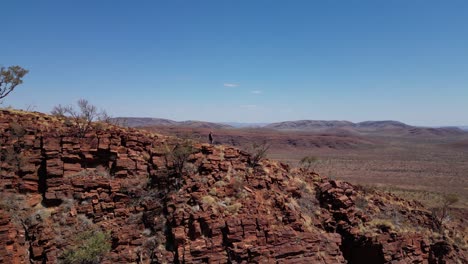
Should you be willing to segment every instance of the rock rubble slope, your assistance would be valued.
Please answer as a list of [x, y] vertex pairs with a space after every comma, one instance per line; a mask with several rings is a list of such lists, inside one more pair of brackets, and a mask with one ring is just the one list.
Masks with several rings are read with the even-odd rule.
[[[107, 233], [111, 249], [100, 258], [101, 263], [467, 263], [466, 230], [462, 222], [451, 221], [444, 224], [443, 229], [436, 227], [432, 214], [416, 202], [405, 201], [394, 196], [357, 187], [345, 182], [327, 179], [309, 171], [294, 169], [275, 161], [263, 160], [255, 167], [250, 164], [250, 154], [229, 146], [215, 146], [197, 143], [186, 146], [187, 142], [177, 138], [158, 135], [134, 129], [126, 129], [104, 124], [94, 124], [84, 136], [77, 136], [73, 122], [43, 114], [1, 110], [0, 115], [0, 140], [2, 155], [0, 175], [1, 200], [0, 205], [0, 263], [58, 263], [63, 260], [64, 252], [80, 243], [77, 237], [87, 230], [101, 230]], [[191, 152], [182, 168], [173, 154], [181, 145]]]

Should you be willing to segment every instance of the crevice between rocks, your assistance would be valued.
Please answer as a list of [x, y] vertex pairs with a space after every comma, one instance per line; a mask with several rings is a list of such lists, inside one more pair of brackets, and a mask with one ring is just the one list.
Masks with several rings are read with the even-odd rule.
[[364, 239], [360, 239], [353, 236], [343, 231], [338, 233], [342, 238], [342, 243], [340, 247], [343, 257], [347, 260], [348, 264], [357, 264], [366, 263], [381, 264], [385, 263], [384, 257], [381, 244], [375, 244], [368, 240]]
[[21, 222], [21, 224], [23, 228], [25, 233], [24, 232], [25, 238], [25, 243], [29, 244], [28, 245], [28, 255], [30, 263], [33, 261], [33, 252], [32, 241], [29, 235], [28, 228], [24, 223], [25, 222]]
[[41, 162], [37, 172], [38, 176], [38, 191], [41, 195], [42, 197], [42, 201], [43, 205], [47, 207], [50, 206], [46, 198], [46, 193], [48, 188], [47, 183], [47, 159], [44, 147], [44, 140], [42, 136], [40, 140], [41, 156]]
[[[385, 263], [382, 244], [374, 243], [371, 239], [364, 237], [357, 237], [352, 234], [350, 234], [348, 230], [341, 228], [336, 223], [343, 221], [349, 222], [343, 214], [339, 212], [332, 214], [334, 224], [331, 226], [326, 226], [325, 230], [330, 233], [336, 233], [340, 235], [342, 241], [340, 247], [339, 247], [342, 254], [348, 264], [359, 264], [364, 263], [381, 264]], [[339, 210], [339, 208], [334, 206], [334, 201], [332, 196], [327, 196], [321, 192], [320, 188], [317, 185], [316, 190], [316, 199], [319, 201], [320, 207], [326, 210]]]
[[228, 231], [229, 233], [228, 227], [226, 222], [225, 225], [225, 226], [221, 228], [222, 236], [222, 244], [226, 252], [226, 255], [228, 259], [227, 262], [229, 264], [233, 263], [232, 260], [237, 260], [236, 256], [233, 253], [231, 249], [233, 245], [232, 242], [229, 241], [228, 236]]

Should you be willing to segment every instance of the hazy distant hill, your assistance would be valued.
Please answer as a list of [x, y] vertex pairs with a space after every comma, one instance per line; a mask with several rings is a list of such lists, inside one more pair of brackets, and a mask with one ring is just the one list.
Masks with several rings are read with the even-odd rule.
[[401, 122], [388, 120], [389, 121], [366, 121], [358, 123], [354, 123], [347, 121], [336, 121], [314, 120], [300, 120], [296, 121], [288, 121], [270, 124], [265, 127], [267, 128], [278, 129], [287, 130], [285, 129], [304, 130], [321, 130], [325, 129], [348, 128], [353, 128], [357, 130], [379, 129], [410, 128], [410, 126]]
[[408, 125], [402, 122], [389, 120], [383, 121], [366, 121], [357, 123], [353, 123], [348, 121], [327, 121], [305, 120], [300, 120], [298, 121], [290, 121], [268, 124], [266, 128], [281, 130], [289, 130], [334, 133], [341, 133], [345, 132], [358, 134], [367, 133], [397, 136], [449, 136], [466, 134], [466, 131], [456, 127], [443, 127], [439, 128], [419, 127]]
[[231, 126], [235, 128], [258, 128], [263, 127], [269, 124], [270, 123], [251, 123], [233, 122], [221, 122], [221, 124], [223, 124]]
[[125, 126], [132, 127], [140, 127], [163, 126], [178, 126], [196, 128], [208, 128], [215, 129], [232, 128], [232, 126], [224, 124], [200, 121], [195, 121], [191, 120], [187, 121], [177, 121], [166, 119], [158, 118], [136, 117], [116, 117], [118, 118], [113, 118], [113, 122], [114, 121]]
[[199, 121], [195, 121], [189, 120], [191, 121], [187, 121], [177, 122], [177, 125], [186, 127], [197, 128], [201, 128], [220, 129], [233, 128], [232, 126], [224, 124], [218, 123], [209, 122]]
[[177, 123], [178, 122], [172, 120], [159, 118], [151, 118], [129, 117], [118, 117], [116, 118], [112, 118], [112, 121], [121, 124], [125, 126], [132, 127], [153, 126], [167, 126], [176, 125]]
[[467, 131], [465, 131], [459, 128], [455, 127], [444, 127], [436, 128], [416, 127], [411, 127], [411, 128], [407, 130], [405, 135], [409, 135], [407, 136], [413, 135], [417, 136], [421, 135], [428, 136], [455, 136], [467, 134]]
[[118, 117], [113, 120], [126, 126], [133, 127], [175, 127], [209, 129], [229, 129], [236, 128], [240, 129], [247, 128], [263, 128], [275, 130], [290, 131], [300, 131], [321, 133], [330, 134], [357, 134], [373, 134], [393, 136], [454, 136], [467, 134], [468, 127], [464, 127], [465, 131], [458, 127], [440, 127], [436, 128], [430, 127], [421, 127], [413, 126], [397, 121], [390, 120], [380, 121], [367, 121], [355, 123], [349, 121], [325, 120], [307, 120], [289, 121], [274, 123], [219, 123], [200, 121], [177, 121], [159, 118], [125, 117]]
[[388, 120], [386, 121], [366, 121], [355, 124], [354, 125], [356, 128], [361, 129], [382, 129], [409, 128], [413, 126], [411, 126], [398, 121]]
[[356, 124], [348, 121], [335, 121], [313, 120], [299, 120], [297, 121], [288, 121], [270, 124], [265, 126], [265, 128], [285, 130], [313, 130], [320, 131], [327, 130], [333, 128], [341, 128], [352, 127]]

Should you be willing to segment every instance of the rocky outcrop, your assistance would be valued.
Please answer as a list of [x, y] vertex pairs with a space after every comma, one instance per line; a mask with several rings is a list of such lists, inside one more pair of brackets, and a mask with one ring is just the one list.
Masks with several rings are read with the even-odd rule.
[[11, 218], [11, 216], [2, 209], [0, 209], [0, 263], [27, 263], [29, 253], [26, 246], [26, 238], [24, 229], [20, 226], [15, 225]]
[[445, 233], [438, 237], [432, 226], [431, 214], [417, 203], [404, 201], [390, 195], [365, 191], [345, 182], [330, 180], [310, 172], [292, 169], [281, 163], [265, 160], [254, 166], [249, 166], [249, 154], [232, 147], [194, 143], [132, 129], [125, 129], [103, 124], [95, 124], [84, 136], [75, 134], [73, 124], [68, 121], [38, 113], [14, 113], [10, 111], [0, 111], [0, 124], [2, 159], [0, 175], [3, 202], [0, 211], [0, 263], [57, 263], [83, 230], [95, 228], [109, 232], [112, 250], [102, 257], [102, 263], [455, 263], [466, 263], [466, 248], [450, 239], [458, 234], [455, 226], [446, 226]]

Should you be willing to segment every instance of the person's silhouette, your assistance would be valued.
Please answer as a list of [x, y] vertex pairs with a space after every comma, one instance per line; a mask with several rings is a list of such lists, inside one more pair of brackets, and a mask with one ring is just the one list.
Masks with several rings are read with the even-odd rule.
[[213, 144], [213, 135], [211, 131], [210, 130], [209, 136], [208, 136], [210, 144]]

